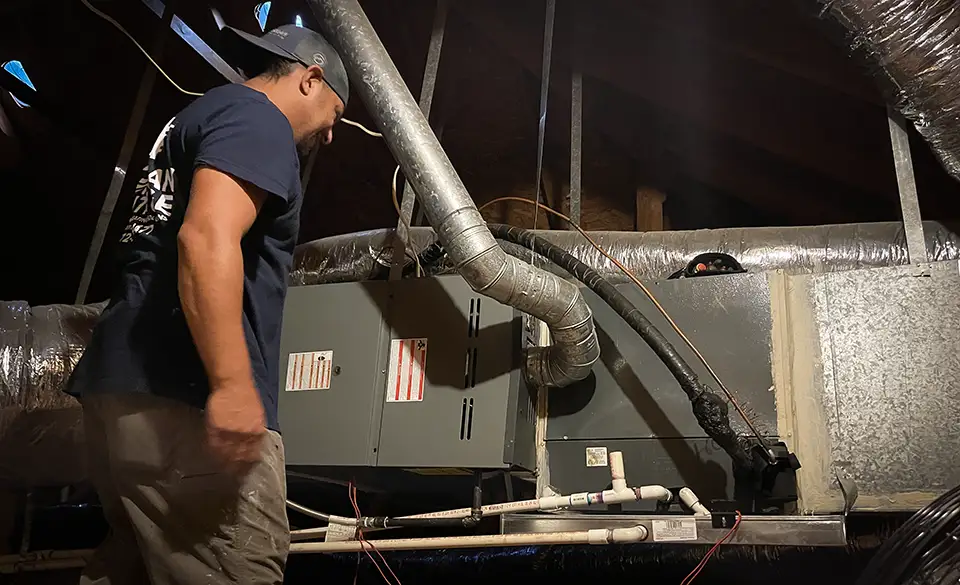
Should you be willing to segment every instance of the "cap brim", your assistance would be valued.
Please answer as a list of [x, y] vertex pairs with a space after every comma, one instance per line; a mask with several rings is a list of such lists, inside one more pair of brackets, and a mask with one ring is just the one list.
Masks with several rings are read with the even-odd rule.
[[287, 59], [296, 62], [302, 62], [297, 56], [264, 39], [226, 25], [221, 32], [223, 48], [227, 61], [236, 68], [240, 68], [248, 76], [258, 73], [257, 69], [264, 65], [265, 58], [271, 55]]

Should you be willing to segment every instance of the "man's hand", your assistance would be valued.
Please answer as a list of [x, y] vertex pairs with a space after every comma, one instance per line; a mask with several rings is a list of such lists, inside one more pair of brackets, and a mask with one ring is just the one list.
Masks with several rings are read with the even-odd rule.
[[261, 458], [261, 444], [266, 431], [264, 413], [260, 398], [256, 389], [252, 384], [248, 383], [213, 389], [208, 399], [206, 410], [206, 424], [208, 444], [214, 456], [230, 471], [239, 475], [245, 475]]

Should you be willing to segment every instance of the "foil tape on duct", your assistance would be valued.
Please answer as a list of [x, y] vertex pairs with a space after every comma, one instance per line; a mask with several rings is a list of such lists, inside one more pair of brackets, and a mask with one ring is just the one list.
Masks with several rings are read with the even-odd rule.
[[[749, 228], [664, 232], [594, 232], [590, 235], [615, 258], [636, 274], [650, 279], [663, 278], [682, 268], [696, 255], [707, 252], [722, 252], [732, 255], [749, 271], [783, 270], [790, 274], [829, 272], [907, 264], [908, 259], [902, 224], [891, 222], [784, 228]], [[331, 237], [297, 246], [290, 285], [305, 285], [385, 278], [392, 258], [393, 229], [383, 229]], [[628, 282], [624, 275], [575, 231], [537, 231], [538, 235], [566, 250], [616, 283]], [[937, 222], [925, 222], [924, 228], [929, 261], [960, 259], [960, 237]], [[413, 228], [410, 239], [415, 250], [420, 250], [436, 240], [433, 231], [428, 228]], [[503, 243], [506, 252], [528, 259], [530, 252]], [[566, 275], [552, 264], [546, 263], [546, 269]]]
[[85, 348], [103, 304], [79, 306], [57, 305], [31, 307], [25, 302], [0, 302], [0, 485], [44, 485], [72, 483], [84, 479], [80, 414], [77, 401], [61, 392]]
[[960, 112], [960, 5], [954, 0], [820, 0], [824, 12], [829, 14], [843, 26], [850, 36], [849, 44], [856, 53], [862, 53], [873, 68], [889, 103], [897, 108], [908, 119], [912, 121], [919, 132], [928, 142], [948, 172], [960, 180], [960, 128], [957, 123]]

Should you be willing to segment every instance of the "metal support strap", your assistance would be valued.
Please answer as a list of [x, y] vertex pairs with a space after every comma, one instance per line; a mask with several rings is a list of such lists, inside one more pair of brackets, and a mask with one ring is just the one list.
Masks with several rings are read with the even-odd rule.
[[[84, 303], [111, 219], [122, 188], [157, 76], [157, 72], [153, 65], [147, 62], [123, 140], [110, 184], [100, 212], [86, 260], [75, 300], [76, 305]], [[172, 9], [168, 7], [164, 11], [161, 25], [156, 34], [156, 38], [151, 52], [155, 59], [160, 60], [165, 42], [174, 15]]]
[[[430, 108], [433, 104], [433, 91], [437, 86], [437, 72], [440, 68], [440, 51], [443, 47], [443, 33], [447, 23], [447, 0], [437, 0], [437, 8], [433, 15], [433, 29], [430, 34], [430, 46], [427, 50], [427, 62], [423, 72], [423, 81], [420, 85], [420, 110], [425, 118], [430, 122]], [[403, 198], [400, 203], [400, 218], [397, 222], [397, 230], [394, 236], [393, 257], [393, 262], [390, 266], [390, 280], [396, 280], [403, 276], [403, 256], [407, 249], [410, 239], [409, 228], [413, 219], [413, 208], [417, 198], [417, 193], [411, 188], [403, 188]], [[417, 253], [414, 249], [412, 253]]]
[[[237, 83], [244, 81], [244, 78], [223, 59], [182, 20], [175, 14], [170, 25], [172, 30], [198, 54], [203, 59], [230, 82]], [[163, 0], [142, 0], [145, 5], [160, 18], [165, 8]], [[220, 14], [214, 11], [215, 19]]]
[[924, 263], [928, 260], [918, 199], [906, 122], [902, 115], [893, 108], [888, 108], [888, 118], [899, 193], [900, 202], [909, 262], [913, 264]]
[[[556, 4], [555, 0], [547, 0], [545, 21], [541, 77], [540, 103], [538, 129], [536, 181], [534, 187], [536, 195], [536, 202], [541, 204], [541, 184], [544, 148], [545, 129], [548, 99], [552, 50]], [[533, 228], [536, 229], [539, 212], [539, 205], [535, 206]], [[535, 255], [531, 250], [531, 263], [534, 263]]]
[[[574, 223], [579, 225], [581, 221], [581, 211], [582, 189], [581, 177], [582, 169], [582, 97], [583, 85], [579, 38], [576, 28], [576, 18], [574, 18], [574, 36], [572, 66], [571, 99], [571, 126], [569, 208], [569, 216]], [[574, 2], [574, 10], [579, 5]]]
[[[437, 0], [434, 19], [421, 88], [419, 106], [425, 118], [429, 121], [435, 87], [436, 83], [447, 16], [447, 0]], [[393, 257], [389, 277], [390, 281], [398, 279], [402, 276], [403, 261], [405, 252], [409, 244], [409, 234], [408, 229], [412, 221], [416, 198], [416, 194], [413, 188], [404, 188], [400, 208], [400, 216], [395, 234]]]

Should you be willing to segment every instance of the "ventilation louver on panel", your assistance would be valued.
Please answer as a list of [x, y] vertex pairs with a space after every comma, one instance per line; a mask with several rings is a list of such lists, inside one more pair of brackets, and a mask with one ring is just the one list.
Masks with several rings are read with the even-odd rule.
[[[481, 300], [478, 296], [470, 300], [468, 320], [467, 341], [465, 355], [464, 389], [468, 390], [476, 387], [479, 352], [476, 342], [479, 336], [481, 325]], [[470, 440], [472, 436], [472, 430], [475, 399], [471, 397], [462, 399], [461, 409], [460, 440]]]
[[465, 358], [464, 389], [474, 388], [476, 384], [478, 361], [478, 348], [474, 345], [479, 336], [480, 329], [481, 305], [481, 298], [473, 298], [470, 302], [467, 337], [467, 346]]
[[470, 440], [472, 437], [472, 430], [474, 407], [474, 398], [464, 398], [462, 401], [461, 417], [460, 432], [460, 440]]

